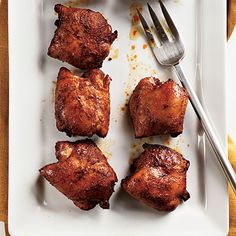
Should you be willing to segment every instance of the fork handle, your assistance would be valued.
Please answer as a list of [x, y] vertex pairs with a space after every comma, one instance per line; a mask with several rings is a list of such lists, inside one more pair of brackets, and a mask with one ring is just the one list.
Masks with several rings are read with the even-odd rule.
[[192, 105], [202, 125], [210, 143], [216, 155], [217, 159], [221, 166], [223, 170], [226, 177], [231, 185], [232, 188], [236, 196], [236, 175], [234, 170], [228, 159], [227, 155], [226, 155], [218, 138], [205, 112], [196, 94], [188, 80], [186, 78], [179, 64], [175, 64], [174, 68], [182, 85], [187, 91], [189, 94], [189, 98]]

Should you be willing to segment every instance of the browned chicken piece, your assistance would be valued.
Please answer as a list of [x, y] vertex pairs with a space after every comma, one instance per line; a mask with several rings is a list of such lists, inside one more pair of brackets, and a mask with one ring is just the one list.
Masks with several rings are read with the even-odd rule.
[[66, 68], [61, 68], [59, 72], [58, 77], [55, 95], [55, 111], [56, 123], [58, 130], [66, 132], [68, 136], [72, 135], [89, 136], [96, 134], [101, 137], [105, 137], [107, 134], [109, 126], [110, 112], [110, 94], [109, 92], [110, 78], [107, 74], [106, 77], [100, 69], [94, 69], [86, 72], [81, 77], [74, 74]]
[[186, 189], [186, 173], [190, 163], [179, 153], [166, 146], [145, 144], [143, 146], [145, 150], [137, 159], [135, 159], [131, 168], [133, 174], [122, 180], [122, 188], [134, 198], [155, 209], [161, 211], [173, 211], [183, 200], [186, 201], [190, 196]]
[[159, 79], [152, 77], [148, 77], [141, 80], [136, 87], [132, 95], [129, 102], [129, 110], [134, 129], [135, 135], [136, 138], [149, 137], [147, 136], [169, 134], [174, 137], [182, 133], [183, 129], [183, 125], [184, 117], [188, 100], [188, 94], [185, 89], [181, 87], [172, 80], [169, 80], [163, 83], [161, 83]]
[[72, 65], [81, 69], [86, 69], [97, 68], [101, 67], [104, 59], [108, 56], [112, 42], [117, 38], [117, 30], [113, 33], [111, 27], [101, 13], [86, 9], [68, 7], [58, 4], [55, 6], [55, 10], [58, 14], [58, 19], [55, 23], [57, 29], [49, 47], [48, 51], [48, 55], [52, 57], [68, 63]]
[[105, 209], [109, 209], [109, 200], [114, 190], [114, 186], [117, 181], [117, 177], [113, 169], [108, 163], [106, 158], [99, 149], [92, 141], [87, 139], [75, 142], [69, 142], [65, 141], [57, 142], [55, 147], [56, 151], [57, 163], [47, 165], [39, 170], [41, 175], [45, 178], [58, 190], [68, 198], [73, 201], [76, 206], [83, 210], [89, 210], [93, 208], [98, 204]]

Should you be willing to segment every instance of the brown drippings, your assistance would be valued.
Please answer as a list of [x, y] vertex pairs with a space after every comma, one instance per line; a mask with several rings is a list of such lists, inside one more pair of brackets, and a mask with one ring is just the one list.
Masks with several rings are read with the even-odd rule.
[[128, 56], [128, 61], [132, 61], [131, 62], [136, 60], [137, 59], [137, 55], [135, 53], [133, 56], [132, 54], [129, 58]]
[[110, 56], [108, 60], [111, 61], [113, 59], [117, 59], [119, 56], [119, 49], [111, 49], [110, 54]]
[[90, 1], [91, 0], [76, 0], [72, 1], [73, 0], [69, 1], [68, 1], [64, 3], [65, 6], [72, 7], [80, 7], [82, 5], [88, 5]]
[[163, 145], [165, 145], [170, 146], [171, 142], [171, 137], [168, 135], [160, 135], [160, 138], [163, 143]]
[[180, 153], [182, 152], [179, 146], [178, 145], [172, 148], [173, 149], [177, 152]]
[[107, 158], [111, 158], [112, 156], [112, 151], [110, 150], [113, 145], [115, 144], [115, 140], [109, 139], [98, 139], [98, 141], [96, 143], [99, 148]]
[[127, 110], [128, 104], [127, 100], [126, 99], [126, 103], [122, 106], [120, 110], [123, 112], [125, 112]]
[[56, 81], [52, 81], [52, 88], [51, 92], [52, 98], [52, 103], [54, 106], [55, 102], [55, 97], [56, 85]]
[[138, 31], [138, 28], [140, 20], [137, 12], [137, 8], [140, 11], [142, 11], [142, 9], [141, 5], [137, 2], [133, 2], [130, 7], [130, 16], [131, 24], [130, 35], [130, 39], [133, 40], [137, 39], [140, 35]]
[[126, 110], [125, 107], [121, 107], [121, 111], [124, 112]]
[[[151, 65], [146, 64], [142, 61], [142, 57], [138, 57], [137, 50], [137, 45], [136, 45], [132, 42], [131, 41], [129, 46], [130, 50], [126, 55], [126, 56], [128, 63], [129, 69], [128, 78], [129, 79], [124, 82], [125, 88], [125, 96], [129, 101], [129, 98], [133, 91], [135, 87], [142, 78], [149, 76], [153, 76], [157, 74], [157, 71], [150, 66]], [[136, 17], [137, 11], [137, 7], [141, 12], [142, 8], [137, 2], [134, 2], [131, 6], [130, 8], [131, 10], [130, 14], [132, 26], [136, 27], [137, 25], [134, 25], [138, 22], [139, 25], [139, 20], [137, 15]], [[121, 104], [119, 108], [121, 111], [125, 111], [124, 103]], [[148, 47], [146, 46], [148, 45], [144, 44], [143, 48]], [[147, 54], [150, 51], [146, 50]], [[134, 31], [134, 34], [136, 34], [136, 31]], [[128, 103], [127, 100], [125, 103]], [[137, 30], [136, 28], [134, 29]]]
[[154, 39], [150, 39], [150, 43], [151, 47], [155, 47], [155, 43]]
[[129, 70], [128, 79], [125, 83], [125, 92], [127, 95], [125, 96], [130, 96], [130, 95], [134, 89], [137, 84], [139, 80], [147, 76], [153, 76], [157, 74], [157, 71], [153, 69], [152, 68], [152, 67], [142, 62], [137, 55], [137, 54], [136, 50], [131, 50], [129, 54], [128, 52], [127, 55], [126, 55], [129, 67]]
[[135, 13], [132, 18], [132, 23], [134, 24], [138, 24], [139, 22], [139, 17], [137, 13]]
[[181, 0], [173, 0], [173, 2], [177, 4], [181, 4]]
[[125, 96], [128, 97], [131, 95], [126, 91], [125, 92]]
[[149, 143], [153, 143], [153, 137], [146, 137], [148, 138], [137, 139], [132, 143], [131, 143], [130, 147], [129, 160], [129, 164], [132, 164], [133, 160], [137, 158], [144, 150], [142, 146], [144, 145], [142, 144]]
[[182, 145], [180, 144], [184, 144], [184, 140], [182, 136], [179, 136], [177, 139], [177, 141], [176, 138], [174, 139], [176, 142], [175, 141], [175, 145], [174, 143], [171, 148], [180, 153], [182, 153], [181, 147]]
[[131, 50], [135, 50], [135, 45], [131, 45]]

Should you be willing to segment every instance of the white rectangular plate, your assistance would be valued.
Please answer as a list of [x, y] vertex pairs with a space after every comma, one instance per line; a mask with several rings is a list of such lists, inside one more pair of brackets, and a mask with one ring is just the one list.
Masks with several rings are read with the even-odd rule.
[[[54, 151], [54, 146], [57, 140], [77, 140], [57, 131], [54, 118], [53, 97], [56, 79], [58, 71], [61, 66], [72, 67], [47, 56], [47, 49], [55, 29], [54, 22], [57, 17], [53, 10], [55, 4], [64, 1], [46, 0], [23, 0], [19, 1], [9, 0], [9, 46], [10, 68], [10, 104], [9, 209], [9, 228], [12, 236], [83, 235], [134, 235], [138, 236], [149, 235], [177, 235], [226, 236], [228, 229], [228, 204], [227, 183], [223, 177], [220, 169], [214, 160], [214, 156], [208, 144], [201, 138], [197, 119], [189, 103], [186, 114], [183, 134], [176, 138], [156, 137], [139, 140], [134, 140], [132, 128], [123, 107], [134, 87], [142, 77], [154, 75], [163, 81], [169, 78], [177, 79], [173, 72], [167, 68], [161, 68], [155, 61], [149, 48], [143, 48], [145, 41], [144, 36], [130, 39], [130, 11], [136, 8], [136, 4], [143, 5], [146, 13], [145, 1], [134, 2], [127, 0], [91, 0], [81, 5], [81, 1], [71, 1], [74, 5], [87, 7], [102, 12], [114, 29], [118, 30], [119, 36], [112, 46], [111, 56], [113, 61], [105, 61], [102, 70], [111, 76], [111, 119], [109, 133], [105, 139], [93, 138], [108, 158], [111, 165], [117, 173], [119, 180], [110, 201], [111, 210], [104, 210], [98, 207], [87, 212], [78, 209], [60, 193], [39, 177], [38, 169], [49, 163], [56, 162]], [[226, 148], [225, 97], [225, 51], [226, 1], [218, 0], [166, 0], [165, 3], [178, 27], [186, 49], [186, 55], [183, 61], [183, 69], [198, 93], [202, 90], [204, 105], [215, 126], [222, 143]], [[142, 150], [141, 145], [146, 142], [165, 144], [180, 151], [191, 163], [187, 176], [187, 188], [191, 195], [190, 199], [178, 207], [174, 212], [167, 214], [161, 214], [132, 199], [120, 189], [120, 182], [128, 173], [130, 157], [137, 156]], [[200, 17], [197, 13], [201, 7]]]

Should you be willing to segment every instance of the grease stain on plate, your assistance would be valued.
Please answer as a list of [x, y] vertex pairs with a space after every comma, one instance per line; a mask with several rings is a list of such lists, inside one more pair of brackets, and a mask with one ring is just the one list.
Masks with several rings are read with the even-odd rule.
[[172, 149], [181, 154], [182, 154], [182, 152], [180, 146], [176, 145], [177, 146], [172, 147]]
[[112, 157], [112, 153], [111, 148], [115, 143], [115, 140], [111, 139], [98, 139], [96, 143], [99, 148], [108, 159]]
[[125, 83], [125, 94], [129, 96], [132, 92], [140, 80], [145, 77], [150, 76], [155, 76], [157, 73], [157, 71], [147, 64], [146, 64], [140, 60], [135, 50], [131, 50], [131, 52], [126, 55], [128, 63], [129, 69], [128, 79]]
[[51, 89], [52, 102], [53, 106], [55, 103], [55, 96], [56, 86], [57, 82], [56, 81], [52, 81], [52, 91]]
[[135, 45], [131, 45], [131, 50], [135, 50], [136, 46]]
[[161, 135], [159, 136], [163, 144], [163, 145], [168, 146], [172, 145], [171, 144], [172, 138], [168, 135]]
[[147, 44], [145, 42], [142, 46], [143, 49], [146, 49], [147, 48]]
[[138, 56], [137, 47], [133, 42], [129, 47], [130, 51], [126, 54], [126, 58], [128, 63], [129, 72], [128, 73], [128, 77], [124, 84], [125, 89], [124, 90], [124, 101], [119, 106], [119, 111], [125, 112], [127, 109], [129, 100], [132, 93], [139, 81], [143, 78], [149, 76], [153, 76], [157, 75], [157, 71], [153, 69], [150, 65], [144, 63], [141, 59], [142, 58]]
[[108, 61], [110, 61], [114, 59], [117, 59], [119, 56], [120, 50], [118, 48], [116, 49], [111, 48], [109, 56]]
[[124, 105], [120, 107], [120, 111], [122, 112], [126, 112], [128, 108], [128, 101], [127, 99]]
[[181, 0], [173, 0], [174, 3], [178, 4], [182, 4]]
[[[181, 149], [183, 143], [184, 145], [184, 140], [182, 136], [177, 137], [179, 138], [172, 139], [173, 143], [171, 144], [171, 148], [178, 152], [182, 154], [182, 150]], [[175, 140], [175, 144], [174, 142]]]
[[72, 1], [73, 0], [69, 1], [68, 1], [64, 3], [65, 6], [72, 7], [79, 7], [83, 5], [88, 5], [90, 1], [91, 0], [76, 0]]
[[[182, 153], [181, 148], [185, 142], [184, 141], [183, 136], [179, 136], [175, 138], [170, 137], [172, 136], [166, 135], [159, 135], [161, 141], [164, 146], [167, 146], [173, 149], [178, 152]], [[187, 147], [190, 147], [189, 143], [188, 145], [187, 143]]]
[[142, 146], [143, 146], [143, 144], [148, 143], [150, 143], [148, 144], [153, 143], [154, 139], [154, 137], [152, 136], [150, 137], [139, 139], [135, 139], [134, 142], [132, 142], [130, 146], [129, 158], [129, 162], [130, 166], [132, 164], [134, 159], [138, 158], [139, 156], [144, 150]]
[[141, 29], [139, 24], [140, 20], [137, 12], [137, 8], [140, 12], [141, 11], [143, 10], [141, 4], [136, 1], [134, 1], [130, 6], [130, 16], [131, 26], [129, 36], [131, 40], [136, 40], [140, 35], [140, 31]]

